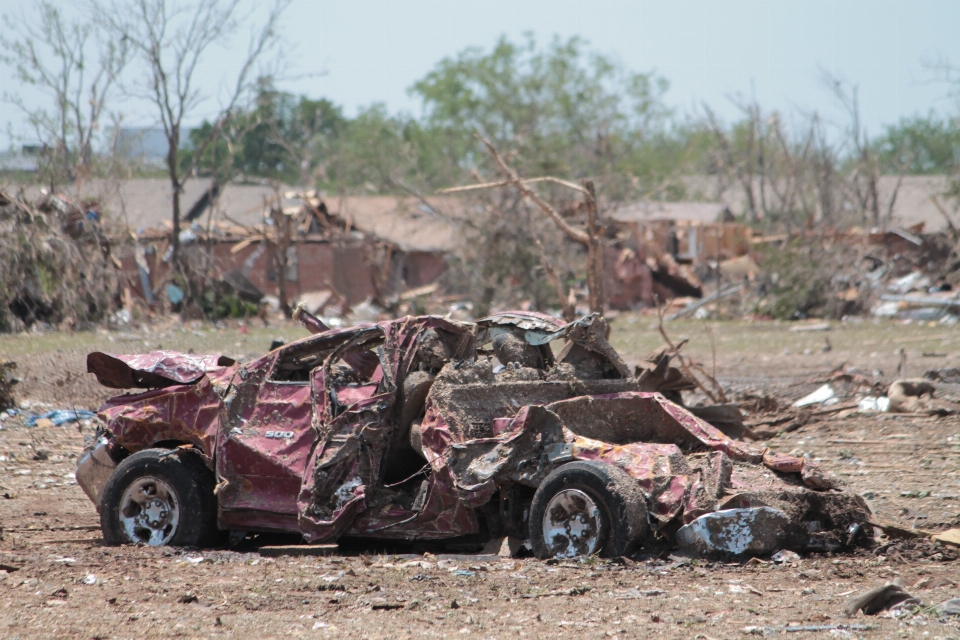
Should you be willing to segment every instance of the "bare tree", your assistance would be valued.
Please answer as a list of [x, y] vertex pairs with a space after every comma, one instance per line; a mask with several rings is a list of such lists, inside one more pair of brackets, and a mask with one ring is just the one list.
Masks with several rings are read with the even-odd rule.
[[844, 130], [854, 164], [850, 178], [850, 184], [857, 201], [865, 217], [869, 215], [871, 224], [875, 226], [889, 223], [898, 194], [909, 162], [904, 162], [899, 172], [898, 180], [885, 207], [881, 201], [879, 190], [880, 170], [879, 156], [870, 139], [867, 131], [861, 121], [858, 86], [850, 83], [827, 71], [823, 71], [823, 83], [831, 90], [839, 104], [846, 112], [849, 120]]
[[[945, 97], [952, 100], [955, 118], [960, 118], [960, 65], [953, 64], [947, 57], [941, 56], [937, 59], [924, 61], [924, 67], [930, 75], [930, 82], [946, 85], [948, 93]], [[947, 200], [953, 200], [953, 215], [960, 215], [960, 163], [954, 163], [952, 171], [948, 172], [946, 190], [940, 195]], [[954, 227], [942, 204], [935, 200], [938, 209], [947, 219], [952, 230]]]
[[731, 174], [741, 186], [746, 200], [747, 212], [750, 219], [755, 221], [761, 218], [761, 212], [754, 189], [754, 181], [757, 172], [755, 163], [758, 156], [756, 145], [756, 122], [755, 118], [750, 118], [746, 136], [744, 142], [745, 149], [743, 154], [738, 152], [724, 127], [710, 107], [704, 103], [703, 108], [706, 115], [706, 122], [707, 126], [714, 136], [718, 147], [718, 157], [716, 161], [719, 171]]
[[923, 65], [925, 69], [930, 75], [929, 81], [934, 83], [945, 84], [948, 88], [948, 92], [946, 96], [954, 101], [954, 107], [960, 115], [960, 65], [954, 63], [947, 57], [942, 55], [934, 59], [923, 60]]
[[836, 218], [838, 201], [837, 194], [837, 185], [839, 181], [838, 162], [835, 150], [827, 139], [823, 129], [822, 121], [817, 113], [813, 113], [810, 117], [810, 125], [809, 134], [811, 142], [810, 165], [814, 190], [821, 214], [822, 219], [830, 223]]
[[239, 29], [238, 12], [239, 0], [198, 0], [192, 5], [183, 5], [167, 0], [91, 0], [99, 23], [119, 40], [128, 42], [146, 66], [145, 82], [125, 88], [132, 95], [150, 100], [155, 106], [168, 143], [166, 162], [172, 195], [171, 263], [174, 270], [180, 270], [180, 248], [181, 194], [204, 151], [217, 137], [224, 126], [234, 115], [239, 103], [252, 87], [251, 75], [256, 62], [277, 43], [276, 26], [281, 14], [291, 0], [275, 0], [266, 21], [252, 36], [229, 96], [221, 108], [208, 135], [198, 144], [190, 167], [180, 168], [179, 154], [183, 141], [183, 122], [208, 97], [195, 83], [195, 72], [214, 44], [224, 44]]
[[812, 225], [819, 211], [820, 219], [833, 226], [853, 221], [839, 215], [848, 209], [860, 216], [858, 224], [889, 225], [909, 161], [902, 161], [897, 179], [889, 196], [881, 196], [879, 151], [862, 125], [857, 87], [824, 73], [827, 85], [846, 113], [847, 119], [841, 126], [843, 134], [837, 141], [826, 134], [820, 117], [816, 112], [804, 115], [800, 124], [789, 125], [778, 112], [764, 112], [757, 102], [733, 101], [744, 117], [729, 127], [723, 125], [708, 105], [704, 105], [703, 127], [715, 138], [713, 166], [721, 184], [737, 185], [743, 192], [746, 213], [753, 222], [789, 230], [798, 223]]
[[46, 146], [49, 154], [48, 179], [53, 190], [60, 181], [91, 175], [94, 156], [94, 144], [109, 97], [129, 59], [130, 48], [126, 41], [92, 38], [95, 26], [89, 22], [65, 19], [59, 8], [47, 0], [41, 0], [37, 5], [38, 17], [35, 23], [22, 14], [17, 21], [7, 15], [4, 19], [7, 29], [5, 34], [0, 34], [0, 61], [14, 68], [18, 81], [34, 87], [51, 97], [51, 108], [31, 108], [19, 93], [4, 94], [4, 100], [19, 108], [25, 114], [39, 141]]
[[[939, 195], [943, 198], [933, 196], [931, 200], [944, 218], [954, 244], [954, 252], [960, 255], [960, 197], [960, 163], [954, 163], [952, 171], [948, 172], [946, 189]], [[955, 65], [948, 59], [943, 56], [934, 61], [928, 61], [923, 64], [931, 74], [934, 82], [946, 84], [948, 88], [948, 97], [954, 101], [955, 117], [960, 118], [960, 66]], [[952, 211], [948, 211], [947, 203], [952, 201]], [[958, 224], [953, 224], [955, 218]]]
[[[493, 158], [500, 173], [506, 178], [502, 181], [492, 182], [440, 190], [438, 193], [453, 193], [508, 186], [514, 186], [522, 197], [531, 201], [545, 214], [568, 239], [586, 246], [587, 250], [587, 271], [586, 278], [591, 312], [603, 313], [604, 307], [603, 274], [603, 247], [602, 242], [603, 228], [598, 225], [595, 188], [592, 180], [585, 180], [582, 186], [553, 177], [544, 177], [529, 179], [524, 179], [511, 167], [507, 163], [490, 141], [480, 135], [476, 134]], [[587, 223], [583, 229], [570, 225], [552, 205], [543, 199], [531, 185], [539, 182], [547, 182], [561, 185], [582, 193], [587, 214]]]
[[740, 98], [731, 100], [744, 117], [728, 130], [724, 128], [708, 105], [703, 105], [706, 127], [712, 132], [716, 142], [716, 167], [719, 172], [727, 174], [726, 179], [739, 183], [744, 195], [748, 217], [755, 222], [763, 221], [767, 225], [784, 223], [789, 228], [798, 213], [809, 217], [811, 212], [804, 188], [804, 169], [807, 164], [812, 142], [809, 135], [798, 139], [787, 126], [778, 112], [765, 112], [756, 100], [746, 101]]

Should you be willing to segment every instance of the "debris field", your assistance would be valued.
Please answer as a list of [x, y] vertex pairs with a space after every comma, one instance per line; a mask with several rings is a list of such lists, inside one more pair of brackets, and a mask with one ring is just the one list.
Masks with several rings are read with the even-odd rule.
[[[960, 364], [955, 341], [938, 326], [835, 326], [829, 331], [835, 348], [827, 352], [809, 350], [824, 334], [789, 332], [787, 326], [739, 324], [714, 327], [718, 354], [716, 378], [743, 413], [743, 425], [763, 447], [813, 460], [868, 504], [880, 528], [873, 544], [847, 550], [769, 554], [753, 558], [694, 558], [670, 545], [641, 547], [629, 557], [539, 560], [505, 542], [479, 552], [428, 543], [341, 541], [341, 545], [298, 545], [295, 537], [252, 535], [233, 548], [195, 549], [103, 545], [97, 514], [72, 475], [93, 422], [41, 418], [28, 428], [25, 415], [45, 415], [60, 407], [55, 389], [87, 399], [69, 408], [78, 412], [98, 408], [108, 390], [64, 380], [55, 363], [60, 358], [66, 372], [90, 350], [120, 352], [99, 333], [50, 360], [44, 371], [25, 361], [14, 374], [25, 379], [14, 388], [22, 414], [5, 416], [0, 433], [0, 527], [0, 593], [6, 613], [0, 617], [4, 637], [306, 636], [397, 637], [429, 635], [564, 637], [572, 634], [718, 638], [754, 635], [838, 633], [864, 637], [956, 637], [960, 629], [947, 603], [958, 595], [958, 548], [929, 535], [960, 527], [960, 419], [946, 408], [960, 399], [960, 385], [950, 381], [949, 371]], [[927, 370], [940, 372], [930, 403], [909, 412], [860, 410], [863, 397], [884, 397], [896, 379], [922, 378]], [[661, 342], [648, 318], [623, 316], [614, 322], [611, 340], [628, 363], [638, 362]], [[828, 384], [835, 397], [804, 407], [790, 406]], [[689, 360], [709, 368], [709, 349], [698, 338]], [[699, 322], [667, 327], [672, 334], [702, 331]], [[22, 360], [13, 344], [0, 352], [0, 361]], [[232, 346], [236, 331], [212, 337]], [[264, 350], [242, 338], [249, 356]], [[303, 336], [303, 330], [289, 327], [289, 337]], [[687, 393], [690, 406], [700, 391]]]

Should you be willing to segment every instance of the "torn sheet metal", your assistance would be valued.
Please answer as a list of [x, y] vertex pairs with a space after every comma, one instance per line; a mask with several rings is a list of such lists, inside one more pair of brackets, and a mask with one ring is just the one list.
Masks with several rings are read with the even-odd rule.
[[544, 314], [532, 312], [509, 311], [493, 315], [477, 321], [477, 342], [483, 344], [491, 341], [497, 336], [503, 334], [514, 334], [518, 330], [528, 344], [535, 346], [546, 345], [551, 341], [562, 337], [562, 332], [565, 325], [563, 321]]
[[146, 354], [132, 355], [115, 355], [98, 352], [87, 354], [87, 372], [95, 374], [99, 382], [105, 386], [118, 389], [141, 388], [147, 389], [168, 387], [173, 385], [194, 383], [206, 374], [235, 364], [234, 359], [221, 355], [197, 355], [185, 354], [172, 351], [154, 351]]
[[527, 331], [536, 331], [552, 333], [561, 329], [565, 326], [565, 322], [549, 315], [535, 312], [513, 311], [508, 311], [495, 314], [476, 321], [476, 325], [481, 332], [497, 326], [511, 326]]
[[194, 384], [178, 385], [134, 395], [121, 396], [110, 400], [98, 410], [98, 416], [108, 427], [115, 441], [130, 453], [153, 447], [158, 443], [192, 444], [208, 456], [213, 456], [221, 401], [216, 388], [217, 383], [222, 381], [207, 375]]

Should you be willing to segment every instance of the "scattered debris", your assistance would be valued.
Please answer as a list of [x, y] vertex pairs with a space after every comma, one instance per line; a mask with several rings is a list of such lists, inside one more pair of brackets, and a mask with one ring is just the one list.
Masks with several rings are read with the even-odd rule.
[[932, 399], [935, 388], [929, 381], [922, 379], [909, 379], [907, 380], [898, 380], [892, 383], [888, 391], [889, 405], [889, 411], [897, 413], [917, 413], [932, 409]]
[[931, 538], [935, 541], [954, 546], [960, 547], [960, 529], [955, 528], [932, 535]]
[[921, 605], [920, 601], [909, 594], [900, 585], [893, 583], [888, 583], [855, 596], [848, 601], [844, 609], [847, 616], [853, 616], [862, 611], [867, 615], [874, 615], [885, 610], [908, 605]]
[[899, 524], [890, 522], [878, 522], [872, 521], [869, 525], [879, 528], [883, 533], [892, 538], [905, 539], [927, 538], [935, 535], [934, 532], [928, 531], [921, 529], [905, 527]]
[[59, 426], [71, 422], [96, 418], [96, 414], [92, 412], [83, 410], [55, 410], [39, 415], [32, 415], [25, 418], [23, 422], [25, 426], [29, 427], [38, 426]]
[[890, 410], [890, 399], [884, 396], [880, 397], [867, 396], [862, 399], [858, 405], [858, 411], [866, 413], [875, 412], [885, 412]]
[[782, 545], [786, 537], [789, 520], [784, 512], [768, 507], [721, 510], [700, 516], [677, 531], [677, 541], [682, 549], [701, 555], [711, 554], [744, 555], [766, 555], [771, 553]]
[[719, 289], [697, 301], [691, 302], [681, 310], [667, 316], [665, 320], [675, 320], [686, 316], [701, 308], [705, 305], [738, 293], [742, 290], [743, 285], [738, 284]]
[[956, 616], [960, 616], [960, 598], [951, 598], [939, 604], [934, 607], [936, 611], [939, 615]]
[[301, 294], [297, 302], [297, 306], [303, 308], [312, 315], [321, 316], [326, 315], [326, 310], [329, 306], [343, 304], [343, 299], [336, 292], [331, 289], [326, 290], [307, 292]]
[[81, 208], [62, 195], [53, 194], [35, 203], [0, 192], [0, 266], [0, 332], [19, 331], [40, 323], [71, 329], [90, 323], [104, 322], [117, 310], [122, 291], [122, 267], [118, 254], [129, 238], [101, 225], [98, 216], [85, 216]]
[[779, 564], [784, 563], [792, 563], [800, 560], [800, 555], [793, 551], [787, 549], [778, 551], [771, 556], [772, 561]]
[[285, 556], [294, 557], [320, 557], [333, 555], [338, 552], [337, 545], [325, 545], [277, 545], [262, 546], [257, 549], [257, 551], [261, 557], [281, 557]]
[[951, 384], [960, 384], [960, 369], [956, 368], [945, 368], [938, 370], [933, 370], [925, 372], [924, 377], [926, 380], [938, 381]]
[[832, 328], [830, 322], [815, 322], [811, 323], [807, 323], [801, 324], [791, 327], [790, 332], [813, 332], [828, 331]]
[[956, 412], [960, 408], [953, 402], [939, 400], [934, 398], [935, 388], [929, 376], [923, 379], [914, 379], [896, 380], [889, 387], [886, 396], [876, 396], [868, 395], [861, 399], [858, 405], [858, 411], [864, 413], [885, 412], [920, 415], [931, 415], [945, 416]]
[[743, 629], [744, 633], [751, 635], [778, 635], [784, 633], [834, 632], [859, 631], [863, 631], [876, 629], [878, 627], [872, 625], [858, 624], [830, 624], [828, 625], [792, 625], [776, 627], [772, 626], [748, 626]]
[[797, 408], [817, 404], [823, 404], [831, 400], [836, 400], [836, 393], [830, 384], [825, 384], [806, 396], [794, 402], [792, 406]]

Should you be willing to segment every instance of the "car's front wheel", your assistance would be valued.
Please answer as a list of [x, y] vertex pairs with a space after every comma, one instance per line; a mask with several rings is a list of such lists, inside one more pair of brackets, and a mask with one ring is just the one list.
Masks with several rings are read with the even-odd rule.
[[537, 489], [531, 505], [529, 526], [531, 543], [534, 553], [540, 558], [558, 557], [565, 558], [598, 554], [604, 557], [618, 557], [626, 554], [647, 531], [648, 527], [645, 499], [635, 480], [618, 467], [595, 461], [575, 461], [554, 470]]
[[178, 453], [163, 449], [148, 449], [130, 456], [120, 463], [104, 487], [100, 508], [101, 527], [105, 542], [112, 545], [141, 543], [152, 546], [207, 546], [217, 540], [215, 487], [213, 475], [198, 456], [188, 452]]

